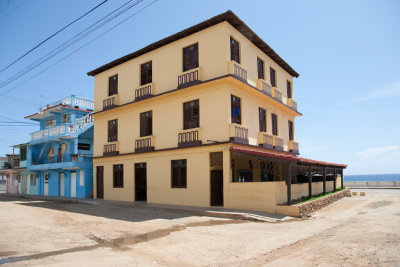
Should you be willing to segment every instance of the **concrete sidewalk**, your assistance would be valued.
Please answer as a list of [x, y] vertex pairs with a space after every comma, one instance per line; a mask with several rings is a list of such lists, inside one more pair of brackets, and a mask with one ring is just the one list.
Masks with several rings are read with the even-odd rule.
[[216, 207], [198, 207], [178, 205], [154, 204], [143, 202], [127, 202], [96, 199], [82, 199], [62, 197], [41, 196], [29, 195], [19, 195], [2, 193], [0, 197], [11, 197], [15, 198], [39, 200], [54, 201], [60, 201], [74, 203], [80, 203], [93, 205], [114, 206], [130, 207], [135, 208], [146, 209], [161, 210], [176, 213], [189, 214], [189, 215], [213, 217], [241, 220], [245, 220], [274, 223], [291, 221], [296, 220], [301, 220], [301, 219], [289, 216], [274, 214], [263, 212], [244, 210], [235, 210]]

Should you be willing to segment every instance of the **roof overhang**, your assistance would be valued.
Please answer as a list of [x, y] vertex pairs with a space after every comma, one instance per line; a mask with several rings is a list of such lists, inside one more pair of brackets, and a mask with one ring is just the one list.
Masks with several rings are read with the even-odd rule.
[[286, 62], [267, 44], [254, 32], [239, 18], [230, 10], [191, 27], [158, 41], [132, 53], [115, 60], [91, 71], [86, 74], [92, 77], [96, 75], [130, 60], [152, 51], [178, 40], [225, 21], [229, 23], [249, 40], [266, 54], [292, 76], [297, 78], [300, 75]]
[[53, 106], [46, 109], [40, 111], [36, 113], [25, 117], [25, 119], [29, 119], [36, 120], [42, 119], [48, 117], [52, 115], [54, 115], [54, 113], [62, 113], [69, 109], [76, 110], [89, 113], [93, 111], [89, 110], [86, 110], [74, 107], [72, 107], [68, 105], [58, 104], [60, 105]]

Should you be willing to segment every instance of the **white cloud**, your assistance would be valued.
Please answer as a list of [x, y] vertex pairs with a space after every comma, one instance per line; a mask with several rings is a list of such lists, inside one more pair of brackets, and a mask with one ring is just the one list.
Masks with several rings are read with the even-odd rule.
[[355, 99], [356, 102], [359, 102], [371, 100], [380, 98], [399, 97], [400, 97], [400, 82], [396, 82], [398, 83], [394, 83], [388, 84], [376, 90], [371, 91], [364, 95], [359, 98]]
[[400, 155], [400, 150], [398, 146], [385, 146], [387, 147], [374, 148], [370, 148], [357, 152], [357, 155], [364, 158], [375, 158], [379, 156], [389, 155], [394, 156]]

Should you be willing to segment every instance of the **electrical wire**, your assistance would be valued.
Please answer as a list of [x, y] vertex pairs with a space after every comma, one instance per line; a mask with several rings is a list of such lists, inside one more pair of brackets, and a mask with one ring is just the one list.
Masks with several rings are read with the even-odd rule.
[[1, 18], [0, 17], [0, 22], [5, 18], [11, 14], [12, 13], [18, 8], [26, 2], [26, 0], [23, 0], [20, 4], [13, 9], [11, 11]]
[[62, 58], [33, 76], [17, 85], [0, 94], [0, 97], [5, 95], [5, 94], [10, 92], [19, 87], [38, 76], [49, 69], [72, 55], [78, 51], [82, 49], [91, 43], [110, 31], [129, 19], [133, 17], [148, 7], [152, 5], [159, 0], [155, 0], [150, 3], [135, 13], [131, 15], [117, 24], [112, 27], [93, 39], [85, 44], [74, 51], [68, 54]]
[[[120, 9], [134, 0], [130, 0], [124, 4], [90, 26], [81, 32], [46, 55], [36, 61], [27, 67], [11, 77], [4, 81], [0, 83], [0, 88], [2, 88], [19, 78], [25, 75], [49, 60], [85, 37], [114, 19], [138, 4], [144, 0], [138, 0], [132, 4], [131, 4], [124, 9], [116, 13]], [[116, 14], [110, 17], [114, 12]], [[107, 17], [111, 18], [106, 19]]]
[[67, 25], [50, 36], [35, 46], [27, 52], [18, 58], [10, 64], [4, 68], [0, 70], [0, 73], [7, 69], [23, 58], [36, 49], [49, 40], [73, 24], [92, 12], [93, 11], [108, 1], [109, 0], [105, 0], [78, 18], [71, 22]]

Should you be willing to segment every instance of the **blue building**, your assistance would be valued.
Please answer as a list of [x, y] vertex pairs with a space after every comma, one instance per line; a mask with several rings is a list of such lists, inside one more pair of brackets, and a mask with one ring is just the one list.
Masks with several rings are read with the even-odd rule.
[[25, 118], [40, 122], [40, 130], [30, 134], [30, 138], [27, 155], [27, 170], [36, 174], [34, 184], [30, 183], [29, 194], [68, 197], [86, 198], [91, 197], [93, 185], [93, 168], [92, 164], [93, 146], [93, 118], [90, 114], [93, 110], [93, 101], [72, 95], [68, 97], [40, 108], [38, 112]]

